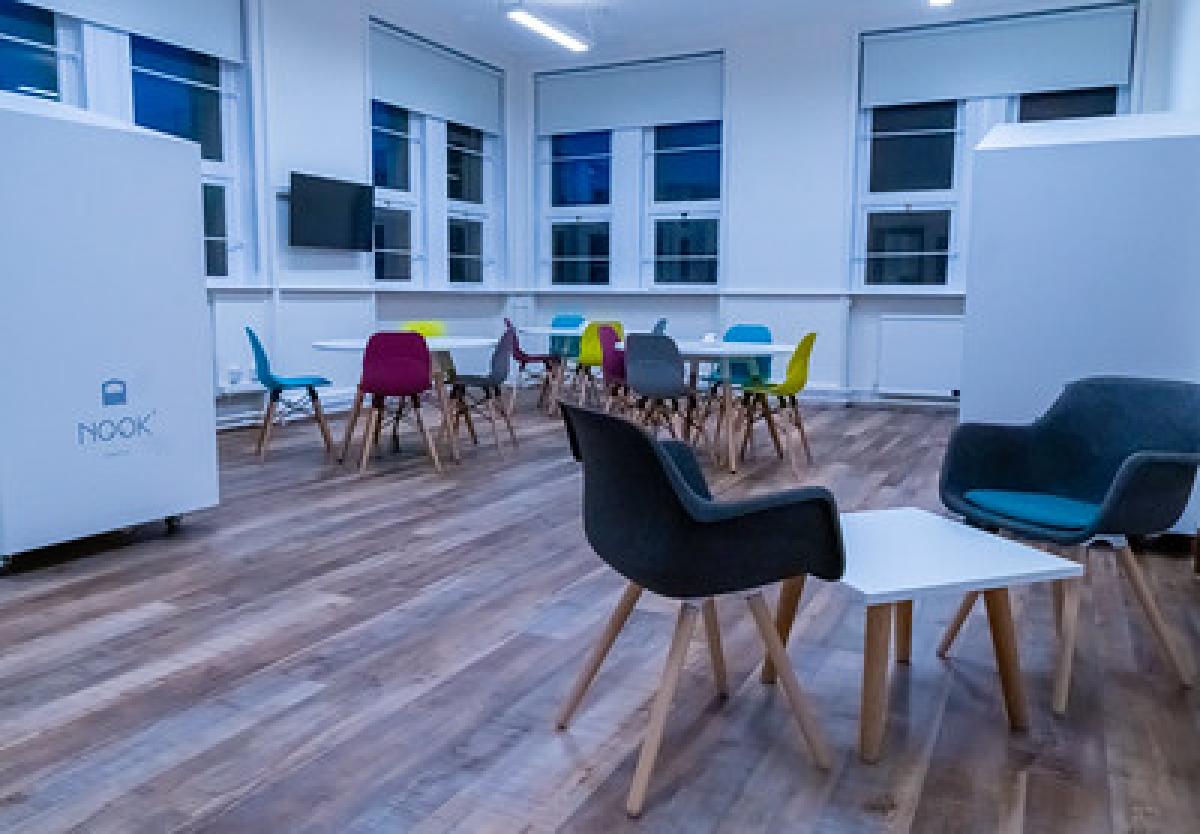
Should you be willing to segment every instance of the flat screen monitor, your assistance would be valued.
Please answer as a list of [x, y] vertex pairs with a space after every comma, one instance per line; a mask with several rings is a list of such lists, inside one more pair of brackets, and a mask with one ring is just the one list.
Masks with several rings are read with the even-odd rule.
[[289, 241], [291, 246], [369, 252], [373, 247], [373, 190], [371, 186], [297, 173], [292, 173], [290, 185], [290, 226]]

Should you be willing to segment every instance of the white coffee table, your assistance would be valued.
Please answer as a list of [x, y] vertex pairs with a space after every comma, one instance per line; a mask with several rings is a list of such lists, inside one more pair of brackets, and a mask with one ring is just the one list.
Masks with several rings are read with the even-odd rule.
[[[913, 507], [843, 514], [841, 518], [847, 566], [841, 581], [866, 603], [865, 657], [861, 701], [859, 752], [862, 759], [873, 764], [880, 756], [887, 712], [889, 653], [893, 617], [895, 622], [897, 663], [910, 662], [913, 601], [928, 596], [980, 592], [984, 598], [1005, 705], [1011, 728], [1018, 731], [1029, 728], [1008, 588], [1036, 583], [1079, 579], [1084, 573], [1082, 565]], [[803, 578], [786, 582], [781, 590], [778, 623], [781, 636], [786, 642], [803, 586]], [[764, 666], [764, 680], [773, 680], [773, 670]]]

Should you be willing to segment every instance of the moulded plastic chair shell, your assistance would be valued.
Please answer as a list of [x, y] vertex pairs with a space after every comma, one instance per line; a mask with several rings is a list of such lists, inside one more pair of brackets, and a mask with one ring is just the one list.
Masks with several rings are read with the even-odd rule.
[[797, 395], [805, 388], [809, 379], [811, 359], [817, 336], [816, 332], [810, 332], [801, 340], [789, 361], [784, 379], [780, 384], [752, 385], [745, 387], [748, 393], [765, 393], [775, 396], [788, 397]]
[[599, 338], [599, 329], [603, 326], [607, 326], [615, 330], [620, 340], [624, 340], [624, 330], [621, 322], [611, 321], [594, 321], [588, 323], [581, 337], [577, 362], [580, 366], [593, 367], [603, 367], [603, 353]]

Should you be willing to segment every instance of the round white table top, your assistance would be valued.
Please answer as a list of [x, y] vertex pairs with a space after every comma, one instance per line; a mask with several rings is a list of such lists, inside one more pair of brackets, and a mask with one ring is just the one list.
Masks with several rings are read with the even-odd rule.
[[[498, 342], [498, 337], [430, 337], [425, 340], [431, 352], [444, 352], [452, 350], [479, 348], [494, 348]], [[356, 352], [364, 352], [367, 339], [333, 339], [312, 342], [313, 349], [325, 351]]]
[[791, 355], [797, 348], [797, 344], [767, 343], [751, 343], [693, 340], [676, 342], [681, 355], [686, 358], [706, 359], [749, 358], [767, 355]]
[[531, 326], [519, 327], [518, 331], [523, 334], [530, 335], [558, 337], [578, 337], [582, 335], [585, 329], [583, 326], [577, 327], [568, 327], [536, 326]]

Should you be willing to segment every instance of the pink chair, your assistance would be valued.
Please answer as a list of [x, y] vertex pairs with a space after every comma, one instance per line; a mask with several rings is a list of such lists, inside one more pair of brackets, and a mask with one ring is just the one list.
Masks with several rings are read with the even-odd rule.
[[598, 338], [601, 346], [603, 379], [605, 392], [605, 411], [610, 413], [615, 405], [619, 412], [626, 409], [629, 390], [627, 385], [626, 374], [625, 351], [617, 347], [620, 337], [612, 326], [604, 325], [598, 329]]
[[[530, 354], [523, 351], [520, 345], [517, 330], [509, 318], [504, 319], [506, 332], [512, 332], [513, 359], [516, 361], [521, 378], [525, 378], [529, 371], [529, 366], [541, 364], [543, 368], [537, 404], [538, 408], [548, 408], [551, 404], [562, 363], [561, 357], [550, 354]], [[509, 410], [511, 414], [511, 405]]]
[[348, 457], [355, 427], [368, 395], [371, 399], [364, 429], [360, 471], [367, 471], [372, 451], [378, 444], [386, 412], [387, 398], [397, 398], [399, 402], [393, 419], [393, 449], [399, 449], [399, 426], [406, 416], [406, 407], [410, 407], [416, 428], [423, 437], [429, 454], [437, 471], [442, 471], [437, 451], [431, 435], [424, 423], [421, 410], [421, 396], [432, 389], [431, 357], [424, 336], [411, 332], [380, 332], [370, 337], [364, 353], [362, 374], [346, 430], [341, 459]]

